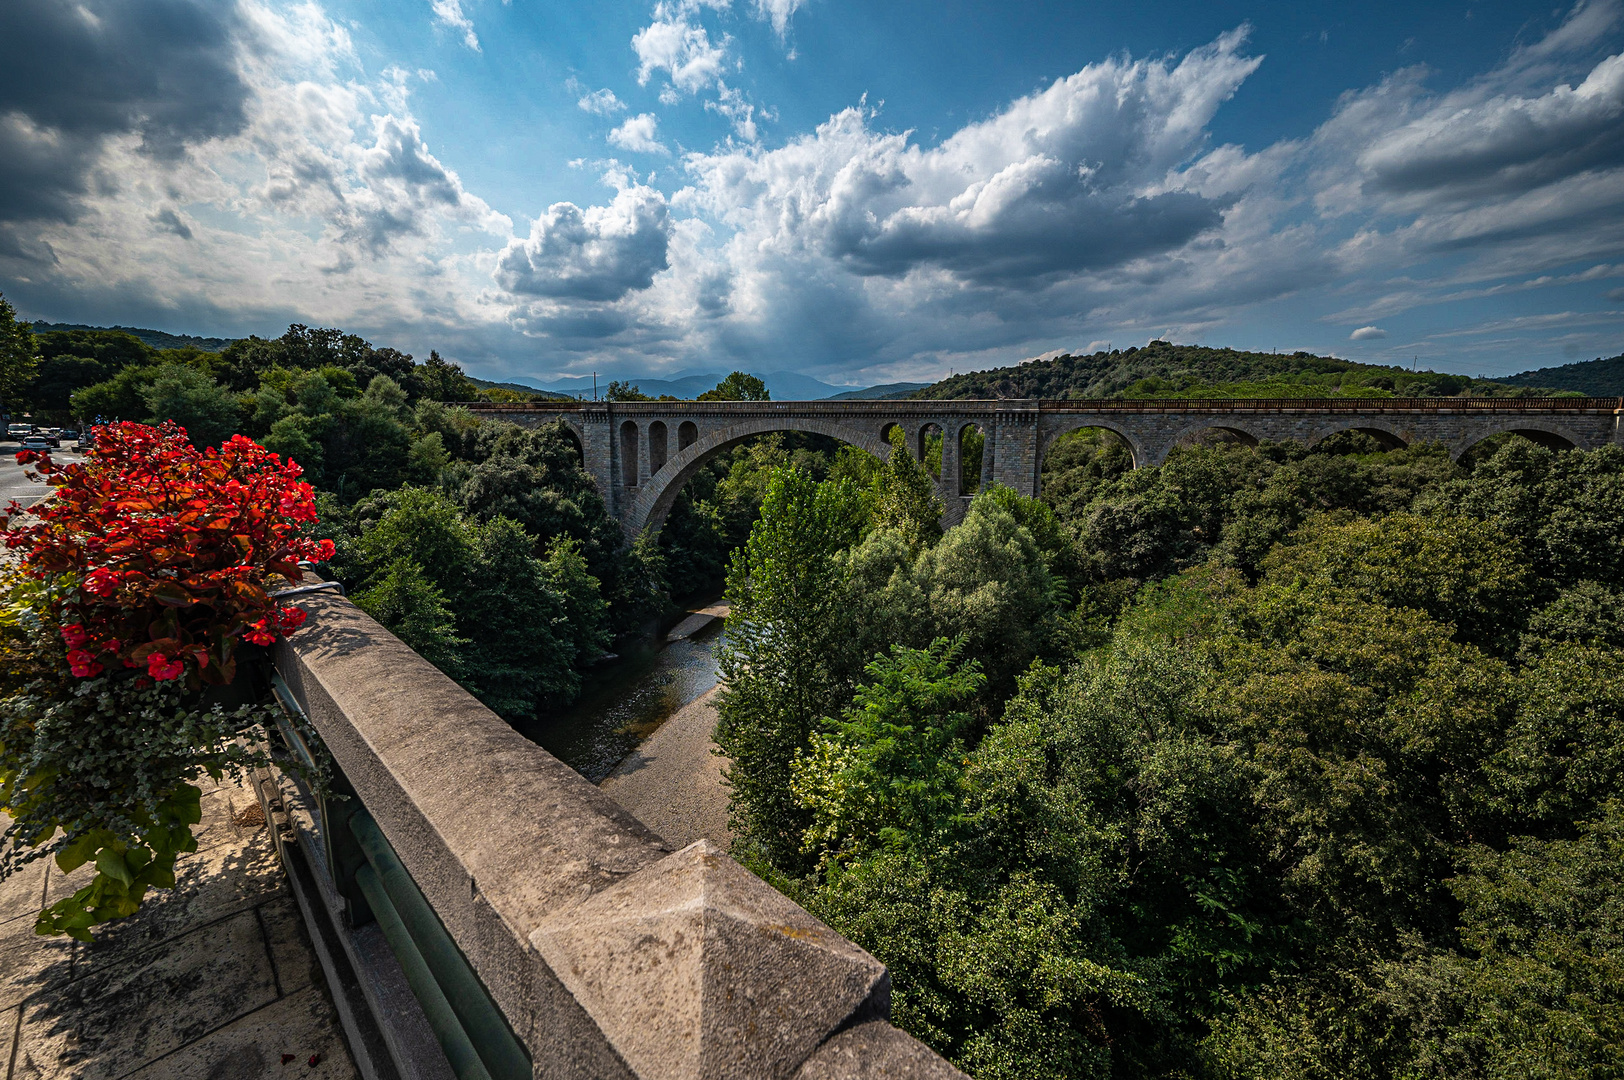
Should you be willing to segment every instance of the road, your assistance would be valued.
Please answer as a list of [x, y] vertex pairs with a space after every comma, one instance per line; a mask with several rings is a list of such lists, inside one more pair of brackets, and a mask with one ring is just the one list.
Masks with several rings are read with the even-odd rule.
[[[26, 506], [44, 497], [50, 490], [44, 483], [30, 480], [27, 475], [31, 468], [17, 465], [15, 456], [21, 445], [15, 440], [0, 441], [0, 510], [14, 499]], [[62, 464], [80, 461], [83, 457], [76, 453], [65, 451], [52, 451], [53, 460]]]

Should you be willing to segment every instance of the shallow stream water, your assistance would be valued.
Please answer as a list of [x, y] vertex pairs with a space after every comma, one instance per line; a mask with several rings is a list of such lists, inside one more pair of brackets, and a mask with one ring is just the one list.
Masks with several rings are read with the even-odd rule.
[[726, 635], [720, 619], [695, 637], [674, 642], [648, 641], [625, 647], [619, 658], [596, 668], [586, 674], [581, 697], [572, 705], [514, 725], [522, 733], [596, 784], [669, 717], [717, 684], [716, 646]]

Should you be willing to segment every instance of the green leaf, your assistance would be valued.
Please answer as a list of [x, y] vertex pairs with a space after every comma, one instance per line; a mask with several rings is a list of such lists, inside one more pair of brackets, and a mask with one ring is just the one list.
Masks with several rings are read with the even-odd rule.
[[111, 848], [105, 848], [96, 857], [96, 867], [100, 873], [127, 886], [133, 883], [134, 877], [123, 853]]

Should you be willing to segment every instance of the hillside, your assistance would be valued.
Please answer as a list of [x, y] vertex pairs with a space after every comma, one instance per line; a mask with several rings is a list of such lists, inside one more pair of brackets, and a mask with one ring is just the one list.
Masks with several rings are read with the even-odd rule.
[[1144, 347], [1030, 361], [1011, 367], [956, 375], [911, 394], [915, 398], [1135, 398], [1180, 397], [1215, 398], [1362, 396], [1537, 396], [1553, 388], [1478, 379], [1465, 376], [1374, 365], [1307, 353], [1275, 354], [1153, 341]]
[[914, 392], [925, 388], [927, 384], [904, 382], [899, 383], [883, 384], [862, 389], [849, 391], [832, 395], [826, 400], [880, 400], [904, 398], [911, 396]]
[[80, 324], [51, 323], [40, 320], [30, 324], [35, 333], [45, 333], [55, 331], [97, 331], [108, 330], [122, 332], [134, 337], [151, 347], [158, 350], [171, 349], [194, 348], [207, 352], [220, 352], [237, 339], [173, 334], [150, 329], [120, 326], [104, 327]]
[[511, 382], [495, 382], [464, 375], [468, 380], [481, 390], [499, 389], [512, 391], [531, 399], [554, 400], [573, 400], [571, 395], [542, 390], [526, 384]]
[[1624, 354], [1609, 358], [1605, 358], [1530, 371], [1506, 377], [1502, 381], [1513, 385], [1550, 387], [1596, 397], [1624, 396]]

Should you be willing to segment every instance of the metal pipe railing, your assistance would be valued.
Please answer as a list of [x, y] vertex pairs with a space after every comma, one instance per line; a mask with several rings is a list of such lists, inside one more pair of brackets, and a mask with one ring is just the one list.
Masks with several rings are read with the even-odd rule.
[[406, 979], [458, 1080], [493, 1080], [415, 942], [403, 919], [392, 905], [390, 896], [371, 865], [364, 865], [357, 871], [356, 879]]
[[[349, 816], [349, 827], [365, 853], [370, 869], [384, 890], [390, 908], [402, 924], [467, 1039], [476, 1050], [492, 1080], [519, 1080], [532, 1076], [532, 1063], [485, 989], [367, 810], [359, 809]], [[378, 905], [369, 891], [368, 899], [377, 915]], [[428, 1014], [430, 1004], [419, 994]]]
[[[323, 860], [341, 897], [365, 900], [364, 908], [351, 903], [348, 913], [352, 926], [376, 920], [458, 1080], [528, 1080], [533, 1072], [531, 1060], [491, 997], [370, 814], [352, 794], [345, 796], [334, 814], [324, 793], [314, 792]], [[317, 754], [289, 718], [303, 713], [291, 689], [277, 672], [269, 679], [284, 715], [277, 717], [277, 727], [285, 743], [312, 775], [318, 775]], [[335, 769], [334, 787], [350, 788]], [[365, 858], [345, 857], [341, 848], [359, 852]]]

